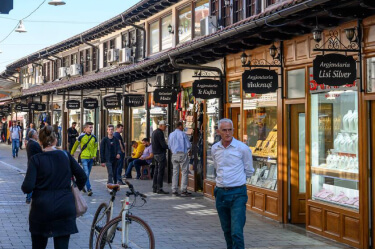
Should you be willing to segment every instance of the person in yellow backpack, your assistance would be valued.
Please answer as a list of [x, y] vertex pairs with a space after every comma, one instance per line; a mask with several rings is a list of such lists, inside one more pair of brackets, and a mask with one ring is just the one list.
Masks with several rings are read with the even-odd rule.
[[80, 145], [81, 149], [81, 153], [80, 153], [78, 161], [81, 161], [83, 169], [87, 175], [86, 188], [88, 195], [88, 196], [92, 196], [93, 192], [92, 193], [91, 185], [89, 180], [89, 176], [91, 172], [92, 167], [97, 154], [98, 146], [98, 142], [96, 137], [92, 134], [91, 134], [93, 130], [93, 123], [91, 122], [86, 122], [84, 126], [84, 129], [85, 133], [80, 135], [74, 145], [70, 153], [73, 156], [78, 146]]

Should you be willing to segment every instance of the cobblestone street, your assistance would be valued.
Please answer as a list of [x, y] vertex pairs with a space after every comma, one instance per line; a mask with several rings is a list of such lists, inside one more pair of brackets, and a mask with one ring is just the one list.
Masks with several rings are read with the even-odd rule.
[[[173, 197], [169, 195], [158, 195], [151, 192], [151, 181], [132, 180], [136, 190], [148, 194], [148, 201], [145, 206], [131, 210], [134, 214], [143, 218], [151, 227], [155, 236], [157, 249], [189, 249], [198, 248], [207, 249], [211, 248], [225, 249], [225, 242], [213, 201], [204, 198], [202, 194], [196, 193], [191, 198]], [[20, 189], [26, 168], [26, 150], [20, 151], [18, 158], [12, 159], [10, 147], [1, 143], [0, 148], [0, 231], [0, 248], [13, 249], [31, 248], [31, 241], [28, 229], [28, 219], [29, 205], [25, 204], [25, 196]], [[245, 232], [246, 248], [295, 248], [319, 248], [323, 249], [334, 248], [349, 248], [307, 232], [303, 229], [288, 225], [283, 225], [252, 213], [248, 211]], [[100, 203], [109, 201], [109, 195], [105, 188], [106, 178], [106, 170], [99, 166], [94, 166], [91, 178], [94, 193], [92, 197], [84, 196], [89, 204], [89, 211], [82, 217], [77, 219], [79, 233], [72, 235], [70, 242], [70, 248], [88, 248], [89, 231], [93, 215]], [[115, 207], [115, 214], [120, 208], [120, 198], [125, 197], [123, 188], [117, 196]], [[49, 248], [53, 248], [52, 240], [49, 240]], [[165, 190], [170, 191], [170, 185], [166, 184]]]

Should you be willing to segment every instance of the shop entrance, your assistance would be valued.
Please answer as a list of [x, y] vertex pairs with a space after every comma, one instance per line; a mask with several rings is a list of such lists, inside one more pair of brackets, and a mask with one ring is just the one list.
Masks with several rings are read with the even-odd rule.
[[242, 141], [243, 140], [239, 137], [241, 133], [241, 119], [240, 112], [241, 114], [240, 107], [235, 107], [233, 108], [229, 108], [229, 118], [232, 120], [234, 128], [234, 132], [233, 136], [238, 140]]
[[304, 104], [290, 105], [289, 134], [289, 138], [288, 181], [288, 199], [289, 211], [288, 218], [290, 223], [298, 224], [302, 224], [306, 222], [306, 171], [305, 154], [306, 156], [305, 147], [305, 109]]

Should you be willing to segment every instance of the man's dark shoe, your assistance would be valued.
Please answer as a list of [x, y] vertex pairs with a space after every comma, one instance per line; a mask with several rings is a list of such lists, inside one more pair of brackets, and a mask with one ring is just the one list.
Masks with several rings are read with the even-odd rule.
[[182, 198], [183, 197], [187, 197], [192, 195], [192, 194], [186, 191], [185, 191], [181, 193]]
[[157, 190], [155, 189], [153, 189], [153, 193], [157, 193]]
[[14, 158], [15, 158], [14, 154], [13, 157]]
[[18, 157], [18, 153], [16, 153], [16, 157]]
[[172, 192], [172, 195], [175, 196], [179, 196], [181, 195], [177, 192]]
[[88, 190], [88, 196], [92, 196], [93, 194], [92, 190], [90, 190], [92, 189]]
[[86, 190], [86, 187], [83, 187], [82, 192], [84, 193], [88, 192]]
[[167, 192], [162, 189], [161, 189], [157, 191], [157, 194], [169, 194], [169, 192]]

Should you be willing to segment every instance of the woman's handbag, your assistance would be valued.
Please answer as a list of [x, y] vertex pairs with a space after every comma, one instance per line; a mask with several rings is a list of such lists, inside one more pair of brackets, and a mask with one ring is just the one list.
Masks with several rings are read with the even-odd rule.
[[86, 213], [88, 206], [86, 202], [76, 184], [74, 180], [72, 180], [72, 185], [71, 187], [75, 202], [76, 210], [76, 217], [79, 217]]

